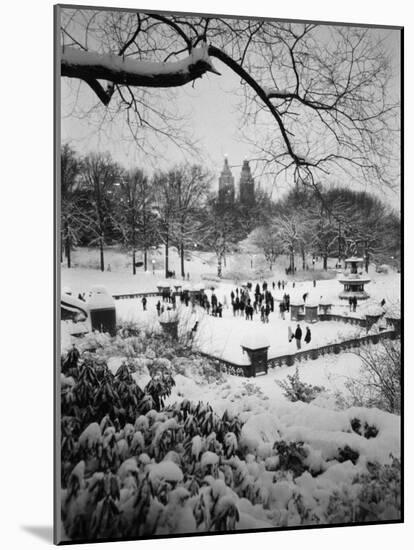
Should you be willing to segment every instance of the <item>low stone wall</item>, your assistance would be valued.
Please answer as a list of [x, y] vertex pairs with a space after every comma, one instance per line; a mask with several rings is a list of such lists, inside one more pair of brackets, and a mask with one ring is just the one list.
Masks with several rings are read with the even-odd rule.
[[111, 296], [115, 299], [113, 300], [133, 299], [145, 297], [157, 297], [162, 295], [157, 291], [153, 291], [155, 292], [143, 292], [135, 293], [115, 294]]
[[[286, 366], [293, 366], [295, 363], [311, 359], [315, 361], [318, 357], [330, 354], [338, 354], [344, 351], [353, 349], [365, 344], [370, 343], [377, 344], [380, 340], [387, 339], [395, 339], [397, 335], [395, 330], [388, 330], [375, 334], [369, 334], [361, 337], [343, 341], [316, 348], [299, 351], [295, 353], [279, 356], [268, 359], [267, 368]], [[214, 360], [219, 365], [235, 369], [239, 369], [243, 371], [244, 376], [248, 377], [255, 376], [251, 365], [242, 365], [233, 363], [210, 355], [206, 353], [201, 353], [201, 355]]]
[[343, 322], [349, 324], [356, 325], [360, 326], [364, 328], [368, 325], [365, 318], [358, 318], [347, 316], [337, 315], [339, 314], [326, 313], [328, 314], [319, 314], [319, 321], [332, 321]]
[[387, 330], [377, 334], [369, 334], [365, 336], [327, 345], [322, 347], [299, 351], [293, 354], [289, 354], [272, 358], [268, 360], [268, 367], [284, 366], [282, 365], [292, 366], [295, 362], [299, 362], [310, 359], [315, 360], [320, 356], [333, 353], [338, 354], [344, 351], [355, 348], [367, 343], [372, 343], [376, 344], [383, 339], [395, 339], [395, 330]]

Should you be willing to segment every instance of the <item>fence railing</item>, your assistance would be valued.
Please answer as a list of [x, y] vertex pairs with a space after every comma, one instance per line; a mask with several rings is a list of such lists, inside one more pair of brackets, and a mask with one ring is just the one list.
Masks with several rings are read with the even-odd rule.
[[150, 292], [142, 292], [130, 293], [114, 294], [111, 296], [115, 299], [113, 300], [133, 299], [145, 297], [153, 297], [162, 296], [160, 295], [162, 294], [157, 291], [154, 291]]
[[[369, 334], [359, 337], [311, 349], [299, 351], [295, 353], [287, 354], [274, 357], [267, 360], [267, 368], [286, 366], [292, 366], [296, 363], [311, 359], [315, 361], [318, 357], [330, 354], [338, 354], [344, 351], [356, 348], [368, 343], [378, 344], [380, 340], [387, 339], [395, 339], [397, 336], [397, 331], [393, 329], [373, 334]], [[215, 361], [219, 365], [243, 371], [245, 377], [255, 376], [255, 367], [252, 365], [240, 364], [227, 360], [202, 352], [201, 355], [209, 358]]]

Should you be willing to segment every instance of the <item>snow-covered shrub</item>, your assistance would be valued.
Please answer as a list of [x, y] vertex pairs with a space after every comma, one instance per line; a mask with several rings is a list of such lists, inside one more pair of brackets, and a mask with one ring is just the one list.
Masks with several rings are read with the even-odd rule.
[[280, 469], [292, 472], [295, 477], [300, 476], [304, 471], [308, 470], [305, 461], [308, 455], [304, 447], [303, 442], [287, 442], [282, 440], [275, 443], [274, 448], [277, 453], [278, 459], [278, 465]]
[[363, 435], [367, 439], [368, 439], [378, 436], [378, 429], [375, 425], [371, 425], [366, 422], [362, 425], [362, 424], [359, 418], [353, 418], [351, 421], [351, 426], [353, 431], [359, 435]]
[[281, 387], [286, 398], [291, 402], [302, 401], [308, 403], [315, 399], [320, 393], [328, 391], [322, 386], [312, 385], [304, 382], [300, 379], [298, 367], [296, 367], [294, 375], [288, 375], [286, 380], [276, 381], [277, 384]]
[[344, 400], [344, 405], [348, 407], [353, 406], [375, 407], [396, 414], [400, 414], [401, 406], [401, 345], [400, 340], [383, 339], [378, 345], [366, 345], [353, 352], [360, 358], [362, 365], [358, 377], [354, 378], [349, 377], [345, 382], [346, 394], [342, 396]]
[[331, 495], [327, 510], [326, 519], [328, 523], [345, 523], [375, 521], [397, 520], [401, 518], [401, 466], [400, 461], [394, 458], [391, 464], [381, 465], [377, 463], [368, 464], [368, 471], [355, 477], [351, 486], [341, 491], [336, 491]]
[[228, 367], [222, 367], [222, 370], [227, 374], [233, 376], [243, 377], [244, 376], [244, 372], [242, 368], [239, 368], [231, 366], [226, 366]]
[[[381, 502], [382, 484], [389, 480], [389, 493], [384, 491], [386, 504], [391, 510], [388, 516], [399, 517], [397, 471], [385, 469], [396, 428], [395, 417], [382, 411], [356, 408], [348, 411], [327, 410], [302, 402], [278, 404], [278, 411], [253, 413], [245, 409], [238, 415], [229, 410], [216, 411], [209, 403], [191, 401], [184, 390], [180, 402], [165, 401], [174, 384], [174, 376], [179, 372], [194, 380], [205, 382], [212, 367], [218, 377], [215, 363], [177, 343], [165, 343], [155, 334], [149, 339], [139, 336], [128, 336], [125, 340], [138, 339], [136, 356], [120, 355], [127, 350], [120, 336], [93, 352], [78, 353], [75, 348], [62, 360], [63, 382], [61, 388], [62, 519], [64, 531], [69, 539], [141, 537], [156, 535], [333, 523], [349, 516], [353, 497], [361, 504], [360, 517], [380, 519], [388, 515]], [[236, 387], [246, 403], [258, 403], [261, 398], [260, 390], [254, 382], [247, 380]], [[136, 375], [139, 369], [147, 375], [140, 377]], [[382, 463], [372, 468], [374, 460]], [[370, 509], [366, 517], [361, 510]]]

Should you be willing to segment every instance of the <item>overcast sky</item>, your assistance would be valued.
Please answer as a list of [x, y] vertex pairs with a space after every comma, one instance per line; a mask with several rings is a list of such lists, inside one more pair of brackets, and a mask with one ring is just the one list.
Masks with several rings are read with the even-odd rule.
[[[254, 149], [244, 142], [240, 127], [240, 117], [238, 109], [239, 98], [233, 91], [240, 89], [238, 77], [224, 65], [215, 59], [215, 65], [222, 76], [208, 73], [191, 85], [178, 88], [174, 91], [176, 95], [174, 109], [178, 113], [184, 112], [189, 116], [190, 125], [202, 152], [202, 160], [218, 175], [222, 167], [224, 155], [227, 154], [237, 181], [240, 173], [240, 166], [245, 158], [250, 159], [254, 158]], [[155, 167], [167, 167], [184, 159], [183, 153], [173, 147], [161, 151], [158, 159], [150, 158], [142, 154], [131, 140], [126, 139], [125, 126], [116, 121], [102, 121], [102, 116], [98, 117], [99, 129], [96, 124], [97, 118], [92, 115], [79, 117], [78, 113], [85, 114], [96, 101], [96, 97], [90, 88], [85, 84], [75, 80], [62, 78], [62, 117], [61, 134], [63, 142], [69, 141], [82, 155], [92, 151], [109, 151], [115, 159], [127, 168], [138, 165], [145, 168], [151, 173]], [[376, 32], [385, 37], [394, 70], [393, 87], [399, 94], [399, 31], [379, 28]], [[281, 180], [279, 189], [273, 189], [273, 196], [277, 196], [287, 188], [287, 184]], [[391, 194], [389, 198], [392, 203], [398, 205], [399, 196]], [[264, 187], [269, 188], [270, 184], [263, 177]], [[349, 181], [341, 183], [349, 185]], [[255, 169], [254, 161], [251, 168]]]

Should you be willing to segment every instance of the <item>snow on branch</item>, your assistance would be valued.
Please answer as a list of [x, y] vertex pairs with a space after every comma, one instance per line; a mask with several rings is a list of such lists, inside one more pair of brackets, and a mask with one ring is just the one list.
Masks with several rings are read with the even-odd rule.
[[62, 49], [61, 68], [62, 77], [80, 78], [87, 81], [98, 80], [106, 80], [114, 84], [123, 84], [132, 86], [153, 87], [174, 87], [184, 85], [200, 77], [207, 72], [218, 74], [209, 56], [206, 44], [195, 49], [184, 59], [174, 62], [153, 62], [137, 60], [113, 54], [104, 54], [67, 47]]
[[268, 98], [268, 99], [277, 98], [289, 98], [295, 95], [290, 92], [286, 89], [271, 88], [269, 87], [262, 86], [262, 88]]

